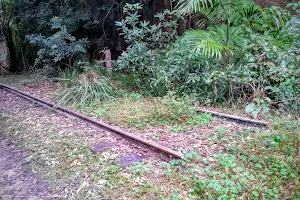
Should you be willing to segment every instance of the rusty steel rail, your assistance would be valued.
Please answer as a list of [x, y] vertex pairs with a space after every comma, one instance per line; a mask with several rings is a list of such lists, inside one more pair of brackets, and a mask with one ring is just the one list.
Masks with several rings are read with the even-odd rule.
[[49, 109], [70, 115], [81, 119], [91, 123], [99, 127], [106, 129], [115, 133], [127, 139], [135, 141], [137, 144], [141, 144], [151, 149], [169, 156], [172, 157], [179, 159], [184, 159], [184, 155], [179, 152], [173, 150], [167, 147], [165, 147], [153, 141], [145, 139], [141, 137], [127, 132], [117, 127], [112, 126], [103, 122], [93, 119], [78, 112], [72, 111], [62, 107], [58, 106], [56, 106], [52, 103], [46, 101], [37, 97], [32, 96], [21, 91], [0, 83], [0, 88], [10, 92], [17, 95], [30, 101], [32, 101], [40, 105]]
[[202, 109], [198, 109], [199, 112], [207, 113], [217, 117], [227, 118], [228, 119], [235, 120], [248, 123], [253, 124], [255, 124], [261, 126], [267, 126], [269, 125], [268, 122], [264, 121], [256, 120], [251, 119], [237, 116], [233, 115], [229, 115], [224, 113], [221, 113], [213, 111]]

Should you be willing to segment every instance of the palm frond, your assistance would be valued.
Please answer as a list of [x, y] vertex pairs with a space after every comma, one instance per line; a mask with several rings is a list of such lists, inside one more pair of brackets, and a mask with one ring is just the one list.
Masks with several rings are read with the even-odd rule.
[[265, 21], [268, 20], [273, 22], [275, 28], [279, 29], [285, 22], [279, 11], [278, 13], [274, 7], [274, 9], [270, 8], [264, 8], [264, 9], [257, 5], [251, 4], [248, 5], [239, 7], [231, 17], [234, 26], [238, 26], [244, 23], [253, 24], [257, 24], [261, 25], [267, 22]]
[[198, 11], [198, 15], [199, 13], [203, 18], [198, 21], [196, 25], [200, 28], [203, 28], [208, 25], [215, 25], [213, 26], [221, 25], [222, 23], [222, 19], [218, 16], [218, 12], [214, 11], [216, 10], [209, 9], [205, 9], [205, 8], [200, 11]]
[[216, 57], [221, 58], [224, 53], [227, 49], [226, 45], [223, 44], [225, 43], [221, 41], [220, 36], [220, 35], [212, 31], [196, 30], [192, 31], [190, 31], [186, 33], [185, 37], [186, 37], [192, 42], [196, 44], [194, 50], [198, 52], [201, 52], [204, 56], [209, 57]]
[[[265, 18], [265, 19], [269, 18], [272, 19], [273, 22], [275, 27], [278, 29], [284, 25], [286, 20], [284, 20], [282, 15], [276, 10], [276, 7], [273, 7], [273, 9], [271, 8], [266, 8], [262, 9], [262, 14]], [[277, 8], [280, 9], [282, 8]]]
[[[219, 25], [224, 21], [225, 21], [227, 14], [227, 9], [229, 5], [227, 0], [179, 0], [179, 1], [176, 7], [176, 12], [181, 15], [194, 14], [192, 13], [197, 14], [203, 17], [197, 24], [199, 27], [203, 27], [207, 25]], [[235, 6], [235, 3], [230, 3], [230, 6], [233, 7]]]
[[209, 8], [213, 7], [213, 4], [214, 0], [179, 0], [177, 5], [176, 8], [178, 14], [183, 15], [194, 13], [196, 13], [200, 10], [204, 8]]
[[231, 17], [231, 20], [234, 25], [234, 26], [238, 26], [246, 22], [249, 22], [250, 24], [254, 22], [257, 22], [263, 18], [264, 18], [264, 16], [263, 9], [256, 5], [249, 5], [247, 6], [241, 7], [238, 9], [236, 11]]

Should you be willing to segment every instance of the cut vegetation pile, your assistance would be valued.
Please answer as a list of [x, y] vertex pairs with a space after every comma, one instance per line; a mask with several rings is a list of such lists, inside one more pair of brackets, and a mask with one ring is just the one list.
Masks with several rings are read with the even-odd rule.
[[69, 74], [71, 75], [70, 79], [61, 79], [66, 88], [62, 93], [59, 101], [58, 100], [58, 105], [62, 104], [69, 105], [73, 107], [78, 106], [83, 107], [89, 102], [105, 100], [112, 98], [116, 90], [110, 82], [109, 79], [104, 76], [100, 77], [97, 73], [93, 73], [88, 73], [80, 74]]

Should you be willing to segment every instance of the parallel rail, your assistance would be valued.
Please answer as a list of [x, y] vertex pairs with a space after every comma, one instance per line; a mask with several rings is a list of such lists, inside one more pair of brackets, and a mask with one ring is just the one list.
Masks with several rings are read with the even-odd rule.
[[237, 116], [233, 115], [229, 115], [224, 113], [221, 113], [213, 111], [202, 109], [200, 109], [197, 111], [210, 114], [217, 117], [226, 118], [232, 120], [248, 123], [260, 126], [268, 126], [269, 124], [268, 122], [264, 121], [251, 119]]
[[[179, 152], [173, 150], [167, 147], [161, 145], [153, 141], [145, 139], [139, 136], [130, 133], [123, 130], [119, 128], [94, 119], [77, 112], [69, 110], [60, 106], [57, 106], [52, 103], [46, 101], [37, 97], [32, 96], [21, 91], [0, 83], [0, 88], [28, 100], [40, 105], [46, 108], [63, 114], [67, 114], [78, 118], [86, 121], [97, 126], [117, 134], [128, 140], [133, 141], [137, 144], [146, 146], [150, 149], [176, 159], [184, 159], [184, 155]], [[242, 122], [263, 126], [268, 126], [268, 123], [264, 121], [255, 120], [226, 114], [207, 110], [199, 109], [199, 112], [209, 113], [217, 117], [221, 117]]]
[[49, 109], [70, 115], [86, 121], [97, 126], [105, 129], [115, 133], [123, 137], [124, 138], [134, 142], [140, 145], [143, 145], [157, 152], [159, 152], [170, 157], [178, 159], [184, 159], [184, 155], [179, 152], [173, 150], [167, 147], [161, 145], [153, 141], [149, 140], [147, 140], [141, 137], [127, 132], [117, 127], [109, 125], [103, 122], [99, 121], [96, 120], [77, 112], [69, 110], [65, 108], [58, 106], [56, 106], [52, 103], [46, 101], [37, 97], [32, 96], [21, 91], [0, 83], [0, 88], [19, 96], [23, 98], [38, 104]]

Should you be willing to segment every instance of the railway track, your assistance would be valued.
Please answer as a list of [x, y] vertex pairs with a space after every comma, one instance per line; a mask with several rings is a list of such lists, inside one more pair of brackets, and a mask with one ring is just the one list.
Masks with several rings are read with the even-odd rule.
[[[94, 119], [90, 117], [84, 115], [78, 112], [72, 111], [63, 107], [54, 105], [53, 103], [44, 100], [37, 97], [32, 96], [21, 91], [0, 83], [0, 89], [7, 91], [34, 103], [46, 108], [65, 115], [75, 117], [88, 122], [103, 129], [105, 129], [118, 135], [136, 144], [141, 146], [146, 147], [156, 152], [158, 152], [168, 157], [178, 159], [184, 159], [184, 155], [179, 152], [173, 150], [167, 147], [161, 145], [155, 142], [141, 137], [125, 131], [119, 128]], [[225, 118], [239, 122], [262, 126], [267, 126], [267, 122], [238, 117], [221, 113], [214, 112], [206, 110], [201, 110], [200, 108], [199, 112], [209, 113], [215, 116]]]
[[21, 91], [8, 86], [3, 84], [0, 84], [0, 89], [2, 89], [6, 91], [14, 94], [28, 100], [33, 102], [41, 106], [59, 113], [66, 114], [70, 116], [76, 117], [80, 119], [88, 122], [101, 128], [105, 129], [121, 136], [122, 137], [135, 143], [149, 148], [150, 149], [163, 154], [164, 155], [171, 158], [182, 159], [184, 159], [184, 155], [179, 152], [173, 150], [167, 147], [161, 145], [153, 141], [149, 140], [147, 140], [141, 137], [125, 131], [119, 128], [94, 119], [77, 112], [69, 110], [60, 106], [55, 106], [55, 104], [46, 101], [37, 97], [32, 96]]

